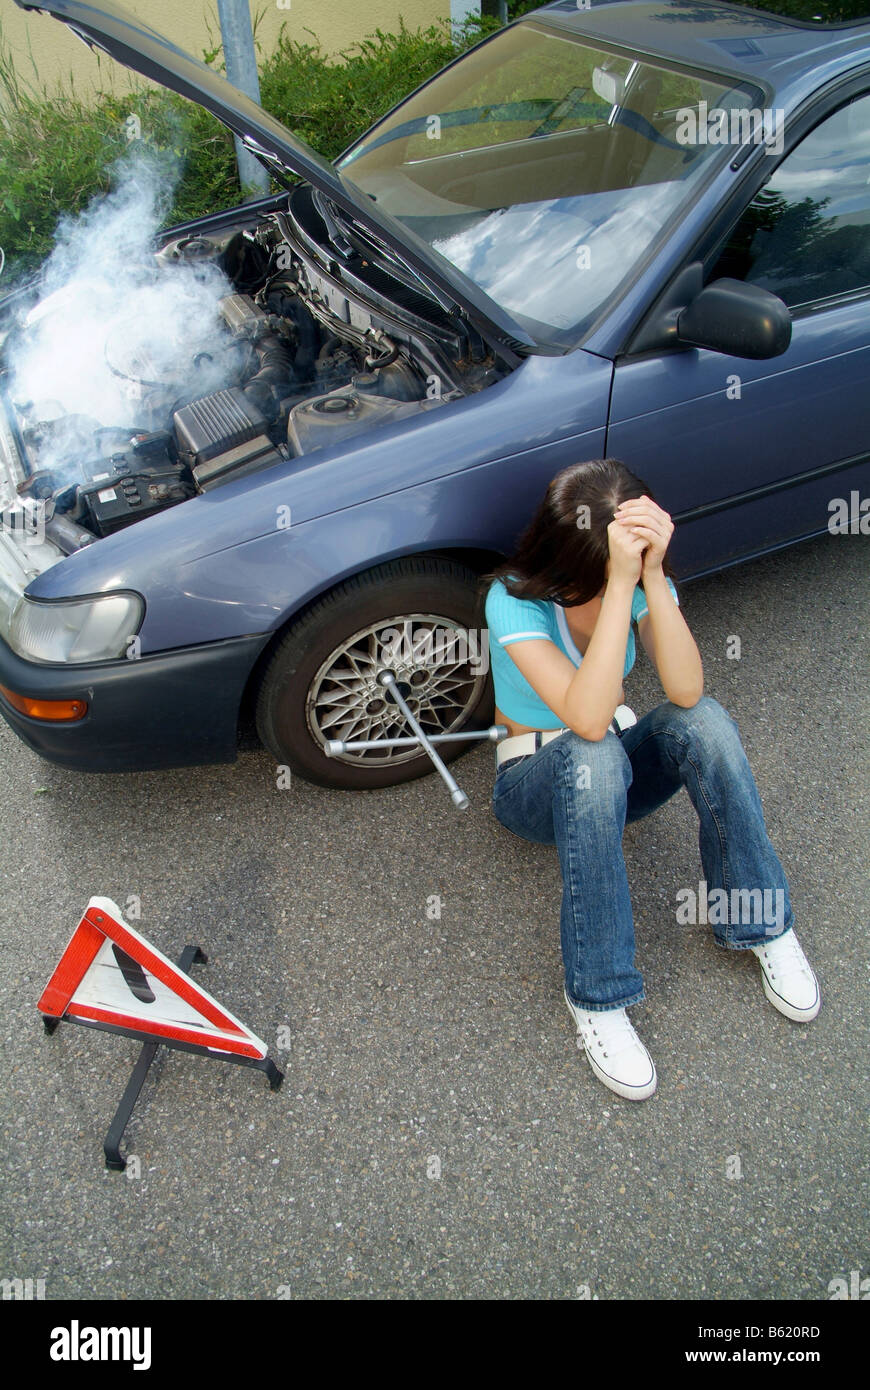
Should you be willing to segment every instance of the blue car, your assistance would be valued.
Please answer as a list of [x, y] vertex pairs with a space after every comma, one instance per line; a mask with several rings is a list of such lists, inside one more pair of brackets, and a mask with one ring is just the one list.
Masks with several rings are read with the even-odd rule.
[[[43, 757], [73, 770], [120, 771], [232, 761], [248, 721], [278, 764], [318, 784], [380, 788], [431, 770], [419, 748], [379, 746], [326, 757], [327, 740], [379, 741], [403, 732], [376, 673], [388, 667], [427, 733], [482, 729], [492, 715], [480, 580], [509, 552], [554, 473], [574, 461], [615, 455], [648, 482], [677, 525], [669, 553], [679, 578], [690, 580], [843, 525], [866, 530], [870, 393], [870, 25], [821, 26], [699, 0], [550, 3], [477, 45], [404, 100], [331, 165], [228, 83], [117, 5], [41, 0], [37, 7], [116, 60], [207, 107], [266, 164], [282, 192], [165, 232], [124, 262], [136, 275], [113, 290], [96, 219], [76, 232], [78, 280], [26, 286], [0, 304], [3, 362], [0, 426], [0, 709], [13, 730]], [[146, 307], [177, 303], [154, 323]]]

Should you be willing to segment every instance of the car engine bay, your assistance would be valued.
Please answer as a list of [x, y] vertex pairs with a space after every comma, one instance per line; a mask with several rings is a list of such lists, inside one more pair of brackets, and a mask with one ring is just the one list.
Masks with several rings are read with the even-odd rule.
[[[63, 556], [222, 483], [336, 445], [358, 433], [438, 407], [499, 380], [509, 369], [465, 321], [427, 299], [408, 278], [390, 276], [375, 248], [345, 248], [345, 264], [326, 246], [325, 225], [307, 185], [299, 186], [286, 210], [268, 214], [257, 224], [165, 239], [154, 253], [155, 276], [171, 276], [177, 267], [219, 269], [230, 291], [218, 298], [219, 332], [176, 373], [164, 373], [122, 312], [105, 332], [104, 359], [127, 410], [127, 418], [107, 423], [85, 413], [41, 409], [36, 402], [12, 398], [11, 381], [1, 376], [5, 478], [0, 473], [0, 528], [13, 491], [17, 507], [42, 508], [45, 540]], [[6, 333], [6, 349], [35, 322], [50, 314], [71, 316], [61, 293], [43, 298]], [[57, 468], [69, 440], [74, 466]], [[75, 323], [69, 323], [70, 351], [75, 351]], [[289, 215], [294, 199], [301, 215]]]

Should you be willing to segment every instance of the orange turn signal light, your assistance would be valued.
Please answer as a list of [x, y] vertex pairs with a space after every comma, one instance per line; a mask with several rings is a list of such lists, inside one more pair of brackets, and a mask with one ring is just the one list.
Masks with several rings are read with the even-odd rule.
[[87, 711], [87, 702], [80, 700], [47, 700], [18, 695], [0, 684], [0, 692], [15, 709], [31, 718], [54, 722], [73, 722], [83, 718]]

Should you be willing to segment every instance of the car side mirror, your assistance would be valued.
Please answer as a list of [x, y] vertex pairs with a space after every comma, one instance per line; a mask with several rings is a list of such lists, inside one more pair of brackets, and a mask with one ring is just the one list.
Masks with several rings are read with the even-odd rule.
[[678, 343], [750, 359], [765, 359], [778, 356], [786, 351], [791, 341], [792, 323], [789, 309], [781, 299], [760, 287], [730, 278], [721, 278], [704, 287], [676, 316], [676, 336]]

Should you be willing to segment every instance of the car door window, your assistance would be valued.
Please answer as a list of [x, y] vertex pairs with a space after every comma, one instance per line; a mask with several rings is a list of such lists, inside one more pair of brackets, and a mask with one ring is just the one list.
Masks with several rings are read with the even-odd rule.
[[760, 286], [779, 296], [791, 309], [802, 309], [843, 296], [870, 291], [870, 93], [855, 98], [815, 127], [781, 163], [736, 224], [709, 278], [732, 277]]

